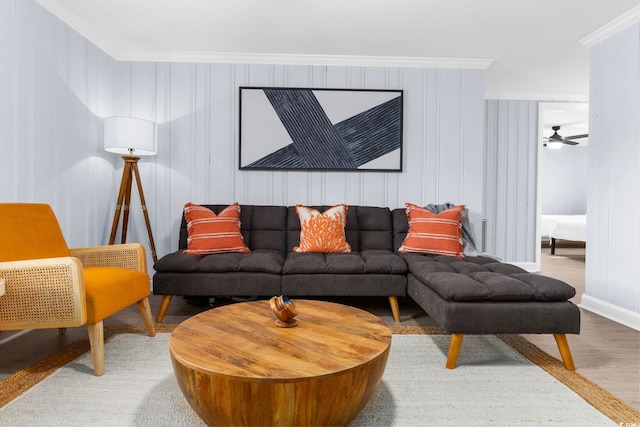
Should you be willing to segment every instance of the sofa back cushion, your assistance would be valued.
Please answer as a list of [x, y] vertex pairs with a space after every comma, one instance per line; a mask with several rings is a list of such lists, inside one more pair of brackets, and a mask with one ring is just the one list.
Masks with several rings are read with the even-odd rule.
[[[353, 251], [376, 250], [393, 250], [393, 236], [391, 212], [389, 208], [383, 207], [349, 206], [347, 213], [347, 220], [345, 230], [346, 239]], [[287, 252], [291, 252], [294, 247], [299, 245], [300, 228], [300, 224], [295, 205], [288, 208], [287, 233]], [[312, 208], [323, 212], [333, 206], [312, 206]]]
[[[280, 206], [240, 205], [241, 215], [240, 214], [241, 230], [244, 242], [250, 250], [263, 249], [275, 250], [283, 254], [286, 254], [287, 214], [287, 207]], [[180, 230], [179, 250], [187, 248], [187, 223], [183, 212]], [[229, 204], [218, 204], [216, 205], [200, 205], [212, 210], [217, 215]]]
[[408, 221], [405, 208], [396, 208], [391, 212], [392, 216], [393, 226], [393, 248], [394, 252], [398, 252], [398, 250], [402, 244], [408, 232]]

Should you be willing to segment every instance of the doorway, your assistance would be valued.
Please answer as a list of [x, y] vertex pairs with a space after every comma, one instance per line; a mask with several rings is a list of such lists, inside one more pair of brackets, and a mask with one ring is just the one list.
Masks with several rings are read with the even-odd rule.
[[586, 213], [586, 173], [588, 138], [588, 104], [581, 102], [540, 102], [539, 106], [538, 125], [537, 197], [536, 212], [537, 219], [536, 228], [536, 268], [540, 270], [542, 251], [542, 240], [549, 237], [549, 231], [555, 227], [555, 221], [563, 221], [568, 226], [577, 227], [576, 238], [580, 238], [582, 225], [578, 223], [574, 224], [568, 219], [573, 215], [583, 215], [583, 221]]

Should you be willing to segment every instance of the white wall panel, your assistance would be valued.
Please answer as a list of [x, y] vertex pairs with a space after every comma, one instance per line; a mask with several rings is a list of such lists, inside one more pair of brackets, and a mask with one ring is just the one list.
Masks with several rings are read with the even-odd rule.
[[14, 47], [16, 38], [15, 23], [15, 4], [11, 1], [0, 1], [0, 58], [3, 58], [0, 62], [0, 148], [3, 153], [0, 157], [0, 201], [14, 200], [15, 176], [13, 163], [15, 156], [14, 125], [15, 104], [14, 99], [15, 88], [14, 84], [15, 76], [14, 70], [15, 56], [15, 51]]
[[0, 137], [2, 141], [3, 155], [0, 161], [0, 201], [41, 202], [51, 204], [59, 220], [68, 243], [71, 247], [99, 244], [109, 221], [104, 187], [109, 171], [100, 150], [102, 113], [112, 108], [114, 81], [110, 68], [113, 61], [33, 1], [1, 1], [0, 6], [0, 105]]
[[534, 262], [537, 242], [535, 232], [536, 212], [537, 142], [538, 101], [486, 100], [485, 134], [485, 190], [486, 244], [485, 251], [496, 255], [509, 262]]
[[484, 137], [480, 138], [473, 132], [469, 132], [470, 129], [484, 128], [484, 115], [477, 114], [478, 109], [484, 111], [484, 89], [483, 76], [476, 73], [471, 73], [464, 71], [464, 87], [462, 92], [463, 100], [463, 117], [466, 124], [463, 136], [463, 159], [461, 163], [462, 173], [462, 181], [460, 202], [473, 206], [483, 206], [483, 209], [474, 209], [469, 211], [469, 215], [472, 226], [472, 232], [475, 237], [476, 243], [479, 247], [482, 239], [482, 221], [484, 217], [484, 195], [486, 190], [484, 180], [479, 186], [477, 182], [478, 176], [485, 176], [484, 164], [486, 159]]
[[638, 119], [640, 112], [640, 24], [635, 24], [591, 48], [590, 85], [590, 127], [588, 165], [590, 171], [587, 208], [587, 244], [586, 292], [582, 299], [582, 306], [640, 330], [640, 225], [640, 127]]
[[543, 149], [541, 163], [541, 178], [540, 201], [542, 214], [569, 215], [586, 214], [587, 194], [587, 181], [588, 175], [587, 162], [588, 146], [576, 145], [578, 146], [565, 146], [558, 150], [550, 149]]

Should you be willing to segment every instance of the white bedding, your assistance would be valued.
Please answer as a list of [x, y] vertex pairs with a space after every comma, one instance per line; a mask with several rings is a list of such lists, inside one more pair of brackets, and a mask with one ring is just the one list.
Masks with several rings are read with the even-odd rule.
[[542, 215], [541, 222], [541, 237], [549, 239], [553, 238], [556, 239], [579, 241], [586, 242], [586, 215]]

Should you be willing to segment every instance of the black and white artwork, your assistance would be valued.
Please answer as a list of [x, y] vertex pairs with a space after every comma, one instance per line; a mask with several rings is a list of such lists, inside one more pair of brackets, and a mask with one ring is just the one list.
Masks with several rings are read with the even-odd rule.
[[306, 89], [299, 88], [240, 87], [240, 169], [274, 170], [397, 171], [402, 171], [402, 140], [403, 90]]

